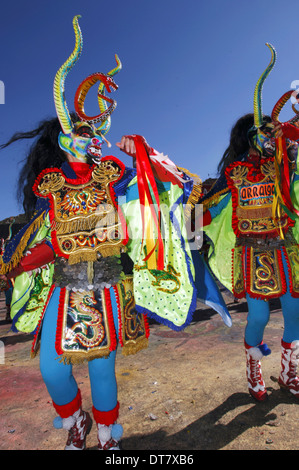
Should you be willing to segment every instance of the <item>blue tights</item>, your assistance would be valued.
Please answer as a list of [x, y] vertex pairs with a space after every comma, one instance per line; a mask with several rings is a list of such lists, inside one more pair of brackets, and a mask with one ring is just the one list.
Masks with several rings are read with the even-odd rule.
[[[55, 404], [60, 405], [65, 405], [71, 402], [76, 396], [79, 388], [73, 375], [72, 365], [66, 364], [60, 362], [55, 349], [55, 340], [57, 321], [58, 304], [60, 289], [56, 288], [47, 307], [43, 323], [41, 340], [40, 359], [40, 368], [43, 379], [50, 395]], [[116, 351], [113, 351], [108, 358], [95, 359], [88, 362], [88, 366], [93, 406], [100, 411], [109, 411], [116, 407], [117, 401], [117, 386], [115, 374], [115, 365]], [[115, 297], [111, 288], [111, 299], [116, 330], [118, 325], [116, 303]]]
[[[251, 298], [247, 295], [248, 310], [247, 323], [245, 330], [245, 341], [250, 346], [257, 346], [262, 342], [265, 328], [269, 320], [270, 316], [269, 302], [263, 300]], [[284, 320], [284, 325], [283, 340], [288, 343], [290, 343], [295, 340], [299, 340], [299, 298], [292, 297], [289, 290], [289, 285], [288, 274], [286, 274], [287, 286], [287, 293], [280, 297], [280, 301]], [[285, 273], [287, 273], [287, 268], [285, 260], [283, 259]]]

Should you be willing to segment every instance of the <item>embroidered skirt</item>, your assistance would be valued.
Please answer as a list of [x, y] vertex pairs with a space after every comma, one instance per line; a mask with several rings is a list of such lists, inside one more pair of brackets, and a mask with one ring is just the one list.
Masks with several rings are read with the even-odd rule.
[[[299, 297], [299, 245], [288, 240], [270, 240], [267, 242], [263, 240], [249, 239], [237, 239], [236, 245], [233, 251], [232, 268], [233, 286], [233, 290], [235, 297], [240, 298], [245, 297], [247, 293], [250, 297], [263, 299], [266, 300], [280, 297], [286, 293], [287, 289], [287, 275], [289, 282], [291, 295], [294, 297]], [[283, 258], [286, 260], [287, 270], [284, 269]]]
[[[95, 290], [70, 290], [64, 287], [60, 288], [59, 302], [57, 306], [58, 316], [55, 346], [57, 353], [61, 360], [67, 363], [79, 363], [97, 358], [108, 357], [111, 351], [115, 350], [119, 341], [124, 355], [133, 354], [148, 346], [149, 329], [146, 317], [136, 311], [133, 293], [133, 281], [132, 276], [127, 276], [112, 287]], [[36, 332], [32, 348], [32, 356], [37, 354], [42, 324], [42, 320]], [[52, 287], [47, 303], [48, 304], [55, 287]]]

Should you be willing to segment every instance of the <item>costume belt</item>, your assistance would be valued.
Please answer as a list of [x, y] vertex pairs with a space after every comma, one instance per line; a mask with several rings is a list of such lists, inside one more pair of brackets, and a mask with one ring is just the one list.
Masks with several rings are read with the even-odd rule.
[[238, 237], [236, 240], [236, 246], [244, 246], [257, 248], [264, 249], [274, 248], [278, 248], [285, 245], [285, 240], [280, 239], [280, 237], [266, 238], [243, 237]]
[[58, 258], [55, 260], [55, 264], [53, 281], [56, 287], [65, 288], [69, 290], [93, 290], [98, 291], [104, 289], [108, 285], [115, 285], [119, 282], [123, 268], [119, 257], [111, 256], [113, 257], [101, 258], [94, 262], [82, 262], [71, 265], [68, 262], [65, 258]]

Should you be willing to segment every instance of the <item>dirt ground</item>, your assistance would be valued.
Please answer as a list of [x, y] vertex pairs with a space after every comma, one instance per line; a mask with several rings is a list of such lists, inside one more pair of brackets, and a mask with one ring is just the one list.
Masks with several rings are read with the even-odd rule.
[[[299, 450], [298, 434], [299, 414], [298, 402], [291, 395], [281, 391], [276, 381], [280, 371], [280, 344], [283, 328], [282, 317], [279, 304], [271, 304], [271, 319], [266, 329], [265, 340], [273, 354], [264, 358], [262, 364], [263, 373], [270, 399], [263, 403], [257, 403], [248, 394], [245, 373], [245, 355], [243, 343], [244, 328], [246, 323], [246, 302], [235, 303], [231, 297], [224, 293], [233, 321], [232, 328], [226, 327], [217, 313], [199, 303], [193, 323], [180, 334], [160, 325], [152, 324], [149, 347], [136, 355], [124, 357], [119, 350], [117, 361], [117, 377], [119, 388], [120, 416], [119, 421], [124, 426], [123, 450], [174, 450], [178, 451], [215, 450]], [[9, 331], [10, 324], [5, 321], [4, 293], [0, 300], [0, 360], [0, 450], [62, 450], [66, 440], [66, 431], [54, 429], [52, 422], [56, 415], [40, 375], [38, 358], [30, 359], [31, 337], [20, 333], [16, 334]], [[87, 368], [84, 364], [74, 368], [76, 378], [82, 393], [84, 408], [90, 412], [92, 407]], [[95, 450], [97, 445], [96, 427], [94, 426], [87, 440], [87, 450]]]

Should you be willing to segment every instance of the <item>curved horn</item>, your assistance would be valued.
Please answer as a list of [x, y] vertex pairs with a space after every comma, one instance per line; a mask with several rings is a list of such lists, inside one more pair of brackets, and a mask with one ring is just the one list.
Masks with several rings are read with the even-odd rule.
[[270, 49], [271, 53], [271, 58], [270, 62], [268, 66], [260, 77], [256, 85], [254, 93], [254, 123], [256, 128], [259, 128], [263, 124], [262, 103], [262, 90], [265, 80], [268, 76], [272, 70], [276, 61], [276, 52], [274, 48], [271, 44], [267, 43], [266, 42], [266, 46]]
[[272, 120], [274, 121], [278, 121], [279, 116], [282, 109], [290, 98], [293, 92], [293, 90], [291, 90], [283, 94], [273, 108], [271, 115]]
[[[112, 87], [115, 91], [118, 87], [112, 78], [121, 68], [121, 63], [117, 55], [116, 57], [117, 67], [111, 70], [107, 75], [102, 73], [95, 73], [89, 76], [84, 80], [82, 81], [77, 90], [75, 96], [75, 109], [80, 119], [92, 123], [101, 122], [102, 124], [98, 130], [107, 133], [110, 127], [110, 116], [116, 107], [116, 101], [109, 98], [104, 94], [105, 87], [109, 93]], [[100, 81], [98, 92], [98, 101], [101, 113], [95, 116], [88, 116], [84, 110], [84, 104], [87, 94], [91, 87]], [[110, 102], [110, 106], [106, 105]]]
[[[283, 95], [282, 95], [273, 108], [272, 112], [271, 117], [273, 121], [279, 121], [279, 116], [282, 109], [294, 93], [294, 90], [290, 90]], [[295, 123], [299, 118], [299, 111], [296, 109], [294, 104], [292, 104], [292, 110], [294, 111], [295, 115], [295, 116], [287, 121], [289, 123]]]
[[108, 74], [111, 78], [112, 77], [120, 71], [122, 67], [122, 64], [117, 54], [115, 54], [115, 58], [116, 60], [117, 66], [109, 72], [108, 72], [107, 76]]
[[295, 104], [292, 104], [292, 109], [297, 116], [299, 113], [299, 111], [296, 109]]
[[59, 69], [56, 74], [54, 81], [53, 89], [54, 95], [54, 101], [57, 115], [61, 125], [62, 129], [65, 134], [69, 134], [72, 130], [73, 126], [67, 106], [65, 98], [64, 89], [65, 80], [67, 75], [79, 58], [82, 52], [83, 42], [82, 34], [79, 26], [78, 19], [82, 16], [78, 15], [73, 18], [73, 26], [75, 34], [75, 46], [73, 52], [65, 62]]
[[116, 102], [110, 98], [106, 97], [105, 95], [101, 95], [102, 99], [110, 103], [109, 107], [99, 114], [95, 116], [89, 116], [85, 113], [84, 108], [84, 104], [87, 93], [91, 87], [99, 81], [105, 84], [106, 88], [110, 91], [110, 86], [116, 90], [117, 87], [110, 77], [109, 81], [107, 80], [107, 76], [101, 73], [94, 73], [81, 82], [76, 92], [75, 97], [75, 109], [80, 119], [86, 121], [90, 123], [100, 122], [104, 122], [108, 117], [112, 113], [116, 106]]
[[[293, 112], [294, 110], [295, 116], [289, 120], [289, 123], [293, 124], [297, 123], [297, 122], [299, 119], [299, 112], [296, 108], [294, 103], [293, 102], [292, 107]], [[297, 102], [299, 102], [299, 97], [297, 94], [296, 99], [297, 97]]]
[[[106, 100], [103, 99], [102, 96], [104, 92], [104, 84], [100, 83], [98, 91], [98, 101], [101, 112], [105, 112], [106, 108], [107, 110]], [[103, 135], [107, 134], [111, 126], [111, 119], [110, 114], [107, 119], [102, 125], [98, 127], [98, 132], [99, 132]], [[120, 71], [122, 67], [122, 64], [117, 54], [115, 54], [115, 58], [116, 60], [117, 66], [113, 69], [107, 74], [108, 76], [112, 77]]]

